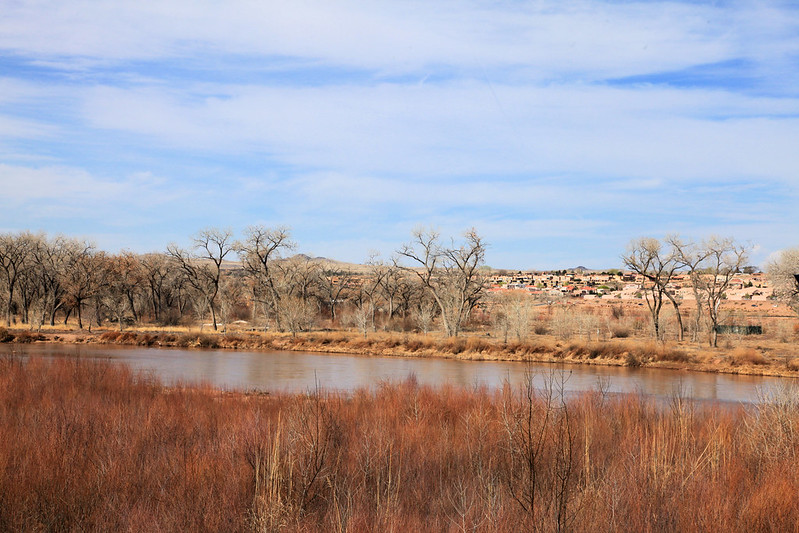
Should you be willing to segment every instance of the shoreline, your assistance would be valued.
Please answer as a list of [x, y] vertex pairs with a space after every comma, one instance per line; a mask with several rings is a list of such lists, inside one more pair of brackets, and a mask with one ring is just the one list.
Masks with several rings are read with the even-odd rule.
[[694, 344], [659, 343], [628, 339], [616, 339], [601, 341], [567, 341], [533, 337], [522, 342], [504, 342], [492, 337], [464, 336], [448, 338], [433, 335], [375, 332], [365, 337], [359, 333], [341, 330], [305, 332], [294, 336], [282, 333], [242, 331], [220, 332], [149, 330], [143, 329], [81, 331], [56, 329], [39, 332], [11, 328], [0, 334], [0, 342], [23, 344], [27, 343], [98, 344], [191, 349], [223, 349], [257, 351], [302, 351], [320, 353], [422, 358], [441, 358], [462, 360], [584, 364], [588, 365], [649, 368], [715, 373], [799, 378], [799, 358], [787, 356], [767, 358], [753, 348], [703, 350]]

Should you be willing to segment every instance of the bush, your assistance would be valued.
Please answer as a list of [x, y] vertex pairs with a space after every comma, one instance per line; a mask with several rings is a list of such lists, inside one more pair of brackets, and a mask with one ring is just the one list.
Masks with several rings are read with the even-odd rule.
[[116, 331], [107, 331], [102, 333], [99, 338], [100, 342], [105, 343], [111, 343], [116, 341], [120, 334], [120, 332]]
[[632, 352], [625, 352], [625, 362], [626, 366], [631, 367], [640, 367], [642, 364], [642, 360], [640, 356]]
[[691, 356], [686, 352], [682, 350], [676, 349], [663, 348], [658, 350], [655, 357], [656, 361], [685, 362], [691, 362]]
[[22, 331], [12, 336], [14, 341], [20, 343], [31, 343], [37, 341], [41, 341], [45, 340], [45, 337], [39, 333], [34, 332]]
[[219, 348], [219, 344], [217, 339], [211, 335], [199, 335], [196, 340], [196, 345], [201, 348]]
[[0, 342], [5, 343], [10, 342], [14, 340], [14, 335], [8, 332], [9, 331], [5, 328], [1, 328], [0, 326]]
[[758, 366], [768, 364], [767, 359], [758, 351], [752, 348], [739, 347], [731, 354], [730, 361], [733, 366], [737, 366], [746, 364]]
[[629, 328], [625, 326], [618, 325], [611, 328], [611, 334], [612, 338], [627, 338], [631, 336], [631, 332]]

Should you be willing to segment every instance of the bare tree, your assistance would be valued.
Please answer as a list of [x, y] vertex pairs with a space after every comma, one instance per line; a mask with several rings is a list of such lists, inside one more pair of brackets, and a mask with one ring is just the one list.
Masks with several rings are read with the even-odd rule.
[[642, 289], [653, 321], [654, 333], [657, 340], [662, 338], [660, 323], [660, 314], [665, 297], [673, 303], [678, 320], [679, 334], [680, 341], [683, 337], [683, 329], [681, 316], [676, 298], [670, 294], [667, 287], [680, 265], [675, 254], [671, 252], [664, 251], [660, 240], [644, 237], [632, 241], [628, 246], [628, 253], [622, 256], [622, 261], [626, 267], [643, 277]]
[[705, 303], [710, 324], [710, 345], [717, 348], [719, 314], [720, 304], [727, 297], [726, 292], [733, 277], [743, 269], [748, 259], [749, 247], [737, 243], [731, 238], [721, 238], [713, 236], [708, 239], [698, 246], [684, 245], [677, 250], [683, 250], [680, 257], [681, 263], [689, 268], [692, 284], [695, 292], [698, 296], [697, 307]]
[[331, 313], [331, 320], [335, 323], [337, 319], [336, 311], [340, 304], [347, 299], [348, 293], [353, 288], [354, 276], [351, 270], [335, 270], [328, 268], [323, 271], [319, 279], [319, 285], [320, 295], [328, 306]]
[[140, 265], [153, 318], [155, 322], [176, 323], [178, 317], [182, 315], [185, 309], [186, 303], [183, 295], [185, 278], [182, 274], [180, 263], [173, 258], [160, 253], [151, 253], [140, 257]]
[[463, 323], [484, 292], [484, 281], [479, 267], [484, 263], [486, 244], [473, 228], [464, 234], [464, 242], [457, 246], [454, 242], [448, 247], [441, 245], [439, 232], [432, 230], [425, 230], [420, 228], [413, 231], [413, 240], [403, 246], [398, 252], [399, 256], [410, 260], [414, 267], [401, 267], [416, 275], [435, 301], [440, 311], [443, 327], [447, 336], [457, 336], [461, 330]]
[[436, 306], [435, 302], [425, 298], [421, 298], [414, 313], [415, 322], [425, 336], [430, 330], [436, 314]]
[[[84, 302], [89, 301], [99, 295], [105, 282], [104, 253], [98, 252], [91, 243], [76, 241], [67, 241], [66, 261], [62, 263], [61, 277], [62, 283], [65, 288], [65, 298], [70, 308], [76, 311], [79, 329], [83, 329], [82, 310]], [[65, 318], [65, 323], [69, 316], [69, 311]]]
[[128, 275], [128, 265], [122, 256], [106, 257], [105, 265], [107, 280], [107, 284], [101, 298], [104, 305], [111, 311], [117, 322], [119, 331], [123, 331], [123, 325], [126, 313], [131, 307], [127, 292], [126, 279]]
[[381, 294], [387, 306], [387, 318], [389, 322], [393, 319], [397, 311], [400, 300], [401, 301], [403, 292], [406, 288], [407, 283], [406, 274], [402, 269], [398, 268], [395, 261], [386, 264], [386, 270], [381, 280], [380, 285]]
[[499, 327], [503, 334], [505, 342], [507, 342], [508, 334], [513, 333], [519, 342], [522, 342], [527, 336], [531, 330], [533, 319], [534, 302], [532, 296], [526, 293], [526, 291], [513, 290], [501, 293], [495, 299], [492, 314], [496, 316], [495, 322]]
[[679, 264], [681, 269], [685, 269], [689, 274], [691, 281], [691, 287], [695, 302], [695, 309], [692, 332], [692, 340], [697, 341], [702, 325], [702, 318], [707, 301], [706, 300], [707, 295], [702, 289], [702, 284], [698, 280], [702, 270], [702, 266], [706, 260], [709, 252], [703, 247], [690, 242], [686, 242], [676, 235], [670, 235], [667, 239], [674, 252], [676, 259]]
[[239, 276], [232, 275], [225, 277], [221, 282], [219, 294], [219, 309], [223, 327], [223, 332], [227, 334], [227, 329], [236, 309], [244, 304], [244, 285]]
[[55, 323], [56, 312], [64, 306], [66, 291], [62, 274], [68, 261], [67, 251], [80, 245], [75, 241], [68, 240], [64, 237], [58, 236], [51, 240], [42, 235], [36, 239], [32, 248], [31, 257], [32, 267], [29, 273], [34, 279], [39, 288], [38, 303], [39, 308], [37, 320], [40, 327], [47, 320], [52, 327]]
[[186, 276], [187, 282], [198, 292], [197, 296], [205, 302], [211, 311], [214, 331], [218, 330], [216, 298], [219, 292], [222, 273], [222, 264], [225, 258], [232, 250], [232, 231], [213, 228], [208, 228], [201, 231], [192, 238], [194, 252], [183, 250], [173, 244], [168, 247], [167, 254], [177, 261]]
[[25, 265], [31, 252], [31, 234], [23, 233], [15, 235], [7, 233], [8, 234], [0, 234], [0, 273], [5, 286], [7, 296], [6, 309], [6, 321], [8, 326], [11, 326], [12, 320], [12, 312], [14, 304], [15, 290], [17, 287]]
[[281, 295], [279, 290], [277, 281], [278, 273], [274, 267], [275, 261], [281, 258], [282, 252], [294, 249], [296, 245], [291, 239], [290, 229], [286, 227], [268, 228], [261, 226], [250, 226], [245, 231], [245, 239], [236, 243], [236, 249], [251, 280], [254, 300], [259, 303], [269, 307], [273, 310], [278, 329], [282, 329], [281, 318], [279, 311]]
[[774, 295], [780, 300], [788, 304], [795, 312], [799, 314], [799, 247], [781, 251], [778, 256], [767, 264], [767, 275], [774, 289]]

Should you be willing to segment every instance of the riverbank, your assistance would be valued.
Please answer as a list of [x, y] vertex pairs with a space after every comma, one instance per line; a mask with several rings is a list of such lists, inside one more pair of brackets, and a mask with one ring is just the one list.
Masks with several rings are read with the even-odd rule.
[[783, 377], [799, 377], [799, 356], [792, 346], [768, 346], [743, 342], [721, 349], [708, 349], [693, 343], [659, 343], [634, 339], [614, 339], [603, 341], [564, 341], [548, 336], [537, 336], [522, 342], [503, 342], [496, 338], [472, 335], [453, 338], [407, 333], [374, 332], [367, 335], [348, 331], [316, 331], [295, 335], [266, 332], [239, 331], [224, 333], [179, 329], [165, 330], [147, 329], [121, 331], [111, 330], [46, 330], [42, 332], [0, 329], [0, 342], [47, 342], [211, 349], [270, 350], [408, 357], [438, 357], [467, 360], [500, 361], [525, 361], [541, 363], [564, 363], [674, 369], [706, 372]]

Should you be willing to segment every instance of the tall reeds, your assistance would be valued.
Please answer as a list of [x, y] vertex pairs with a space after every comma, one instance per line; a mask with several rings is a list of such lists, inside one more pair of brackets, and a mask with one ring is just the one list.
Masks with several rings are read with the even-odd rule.
[[640, 396], [613, 396], [601, 390], [571, 398], [560, 393], [559, 374], [552, 374], [543, 391], [531, 386], [499, 390], [423, 387], [413, 379], [346, 394], [317, 392], [302, 395], [242, 394], [201, 387], [164, 387], [152, 378], [111, 364], [71, 360], [52, 361], [0, 359], [0, 530], [371, 531], [518, 531], [525, 528], [543, 531], [726, 531], [795, 530], [799, 519], [799, 415], [796, 390], [788, 390], [751, 408], [694, 404], [678, 391], [666, 405]]

